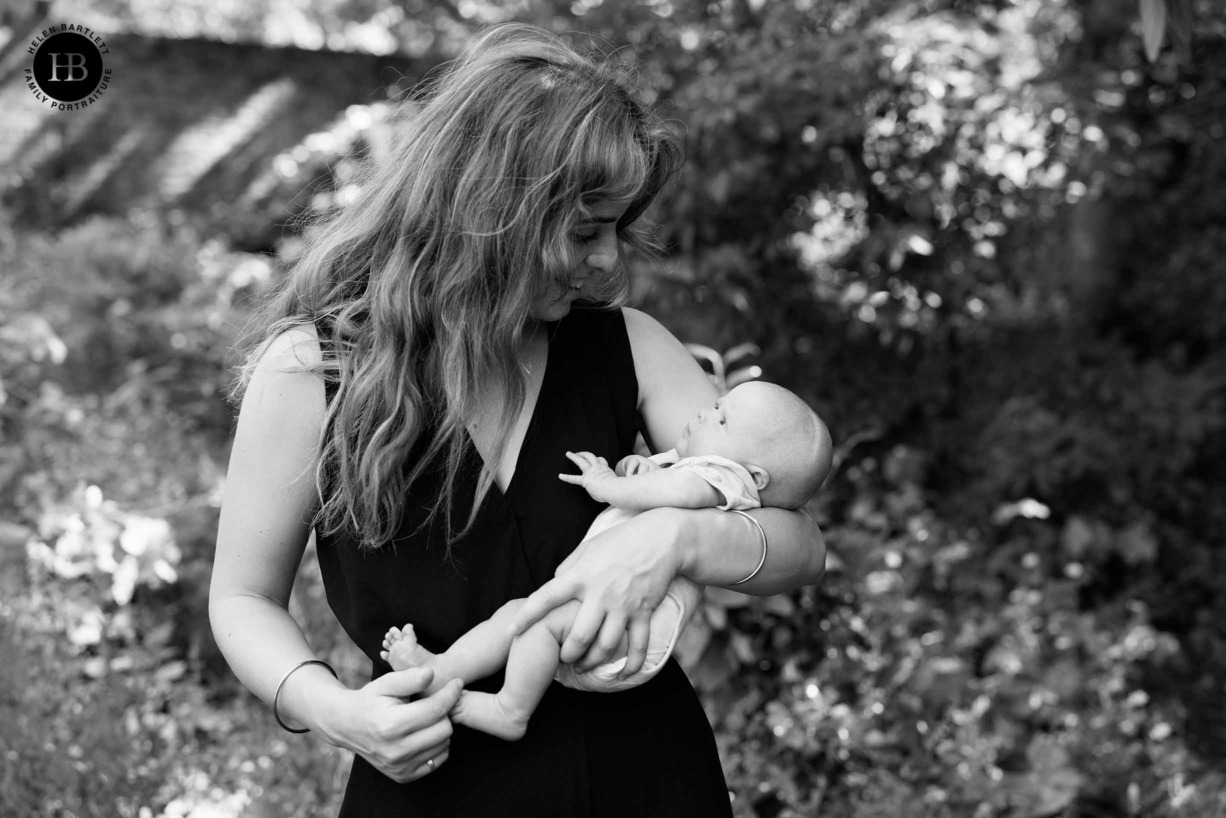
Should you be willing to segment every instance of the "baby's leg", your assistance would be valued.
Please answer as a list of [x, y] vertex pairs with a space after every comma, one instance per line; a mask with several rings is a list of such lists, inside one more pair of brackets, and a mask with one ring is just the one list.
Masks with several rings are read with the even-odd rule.
[[433, 654], [421, 647], [417, 642], [411, 625], [406, 625], [403, 630], [392, 628], [385, 637], [382, 656], [396, 671], [414, 667], [428, 667], [434, 671], [434, 678], [426, 692], [432, 694], [446, 685], [451, 679], [460, 678], [466, 686], [473, 681], [494, 674], [506, 664], [513, 639], [505, 632], [522, 604], [523, 599], [516, 599], [505, 604], [488, 619], [475, 626], [462, 636], [444, 653]]
[[553, 679], [558, 667], [560, 650], [581, 604], [574, 600], [553, 610], [523, 633], [515, 637], [509, 650], [503, 687], [497, 694], [465, 691], [450, 715], [454, 722], [509, 740], [517, 740], [524, 735], [530, 718]]

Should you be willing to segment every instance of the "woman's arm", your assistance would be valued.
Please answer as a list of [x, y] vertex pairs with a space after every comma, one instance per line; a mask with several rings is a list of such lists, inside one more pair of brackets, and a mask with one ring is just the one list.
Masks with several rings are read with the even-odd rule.
[[[661, 449], [668, 448], [681, 434], [686, 422], [701, 409], [719, 399], [718, 392], [687, 349], [657, 321], [639, 310], [625, 309], [624, 313], [639, 384], [639, 407], [650, 440]], [[760, 561], [763, 546], [755, 525], [739, 515], [710, 511], [683, 511], [678, 523], [670, 527], [682, 574], [704, 585], [727, 585], [746, 577]], [[767, 536], [769, 549], [767, 560], [753, 580], [737, 586], [737, 591], [766, 596], [820, 581], [825, 569], [825, 543], [817, 526], [805, 512], [768, 508], [748, 512], [761, 524]]]
[[[624, 632], [629, 631], [626, 673], [634, 673], [644, 661], [650, 616], [673, 577], [682, 574], [702, 584], [730, 585], [748, 576], [762, 559], [762, 542], [756, 526], [740, 515], [711, 510], [652, 509], [585, 542], [559, 567], [556, 577], [528, 597], [511, 628], [518, 633], [549, 610], [573, 598], [584, 602], [562, 650], [562, 659], [585, 669], [601, 663], [615, 650]], [[680, 435], [687, 419], [718, 398], [717, 391], [684, 346], [655, 320], [637, 310], [623, 310], [639, 383], [639, 406], [648, 437], [658, 449], [670, 446]], [[804, 512], [778, 509], [760, 509], [750, 512], [766, 532], [770, 551], [754, 578], [736, 589], [765, 596], [819, 581], [825, 569], [825, 544], [817, 527]]]
[[[762, 542], [756, 527], [739, 515], [718, 511], [684, 512], [678, 522], [661, 524], [677, 528], [676, 541], [679, 554], [679, 573], [702, 585], [726, 586], [736, 584], [736, 590], [753, 595], [771, 595], [820, 581], [825, 571], [825, 545], [820, 530], [806, 512], [771, 508], [761, 508], [746, 512], [756, 519], [767, 535], [768, 548], [765, 562], [749, 582], [738, 583], [752, 572], [762, 558]], [[672, 509], [659, 509], [664, 512], [676, 511]]]
[[[261, 360], [246, 391], [241, 408], [226, 479], [210, 593], [210, 619], [216, 641], [239, 680], [264, 702], [272, 702], [278, 683], [290, 669], [314, 656], [303, 634], [287, 610], [291, 587], [310, 532], [311, 518], [317, 503], [315, 467], [325, 412], [322, 380], [314, 373], [285, 371], [319, 359], [319, 344], [312, 330], [294, 329], [278, 337]], [[460, 693], [453, 685], [428, 698], [405, 705], [400, 699], [422, 692], [431, 681], [428, 675], [389, 674], [355, 692], [346, 687], [319, 665], [309, 665], [294, 672], [285, 682], [277, 706], [282, 718], [321, 733], [329, 742], [361, 754], [392, 778], [405, 782], [428, 772], [425, 759], [434, 757], [436, 766], [446, 753], [451, 727], [446, 715]]]

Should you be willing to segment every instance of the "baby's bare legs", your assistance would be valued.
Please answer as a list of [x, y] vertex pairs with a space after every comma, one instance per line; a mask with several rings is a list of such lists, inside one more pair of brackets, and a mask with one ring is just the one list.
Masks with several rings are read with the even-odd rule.
[[418, 643], [412, 625], [407, 623], [403, 629], [391, 628], [385, 636], [381, 656], [397, 671], [415, 667], [425, 667], [434, 671], [434, 678], [425, 693], [432, 694], [444, 687], [451, 679], [460, 678], [466, 685], [478, 679], [494, 674], [506, 664], [512, 640], [505, 632], [523, 600], [512, 600], [497, 611], [488, 619], [475, 626], [462, 636], [446, 651], [440, 654], [433, 654]]
[[488, 619], [467, 632], [444, 653], [435, 655], [421, 648], [408, 625], [402, 630], [392, 629], [385, 639], [384, 658], [397, 670], [420, 666], [433, 668], [435, 675], [428, 692], [435, 692], [453, 678], [461, 678], [465, 684], [492, 674], [506, 665], [503, 688], [496, 695], [465, 690], [450, 715], [454, 722], [509, 740], [517, 740], [524, 735], [529, 720], [553, 678], [557, 668], [560, 649], [579, 609], [577, 600], [556, 608], [526, 631], [513, 638], [506, 636], [506, 629], [522, 604], [522, 600], [512, 600]]

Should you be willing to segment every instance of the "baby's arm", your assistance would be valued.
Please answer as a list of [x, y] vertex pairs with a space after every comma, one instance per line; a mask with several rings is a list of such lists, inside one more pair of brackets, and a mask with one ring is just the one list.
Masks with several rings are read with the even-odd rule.
[[662, 469], [621, 477], [617, 476], [604, 459], [587, 452], [573, 453], [568, 451], [566, 456], [580, 468], [581, 475], [560, 474], [559, 478], [566, 482], [582, 486], [592, 498], [626, 510], [637, 511], [662, 507], [691, 508], [705, 508], [717, 506], [724, 501], [722, 495], [704, 479], [683, 469]]

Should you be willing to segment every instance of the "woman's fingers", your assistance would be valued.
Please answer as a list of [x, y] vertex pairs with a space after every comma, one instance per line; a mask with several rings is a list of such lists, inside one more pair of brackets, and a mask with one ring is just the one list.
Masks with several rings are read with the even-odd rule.
[[419, 755], [426, 753], [429, 749], [448, 745], [453, 732], [453, 727], [449, 719], [444, 716], [430, 722], [425, 726], [412, 732], [405, 737], [405, 744], [406, 754]]
[[626, 629], [626, 617], [619, 612], [611, 611], [605, 615], [597, 636], [580, 661], [576, 666], [582, 671], [588, 671], [608, 661], [616, 652], [623, 639]]
[[629, 624], [626, 663], [619, 676], [623, 678], [629, 677], [641, 670], [645, 662], [650, 632], [650, 617], [639, 616], [631, 619]]
[[410, 703], [406, 706], [418, 706], [419, 710], [413, 717], [419, 719], [421, 726], [415, 729], [422, 730], [437, 725], [445, 725], [444, 731], [450, 734], [450, 723], [446, 718], [447, 714], [454, 708], [462, 692], [463, 684], [460, 679], [453, 679], [445, 686], [429, 696]]
[[570, 579], [554, 578], [546, 583], [526, 598], [508, 628], [508, 636], [522, 633], [553, 609], [572, 599], [578, 598], [574, 584]]
[[[383, 695], [392, 695], [399, 700], [393, 703], [384, 713], [381, 726], [378, 731], [385, 741], [395, 745], [403, 744], [404, 750], [401, 755], [435, 743], [449, 737], [452, 729], [447, 716], [458, 700], [462, 691], [462, 681], [454, 679], [434, 693], [411, 701], [404, 701], [400, 695], [386, 693], [386, 689], [399, 690], [395, 682], [385, 682], [383, 689], [374, 691]], [[371, 683], [371, 688], [393, 674], [387, 674]], [[418, 667], [398, 674], [402, 675], [423, 670]]]
[[390, 778], [400, 783], [406, 783], [420, 779], [438, 770], [449, 758], [449, 743], [433, 746], [406, 758], [384, 772]]
[[447, 715], [458, 700], [462, 689], [461, 680], [453, 680], [437, 692], [417, 700], [393, 705], [391, 711], [394, 720], [379, 732], [388, 737], [375, 745], [372, 751], [363, 754], [372, 764], [390, 778], [400, 782], [411, 781], [432, 771], [428, 761], [433, 758], [435, 768], [446, 759], [453, 728]]
[[422, 693], [427, 689], [433, 680], [433, 670], [419, 667], [385, 674], [369, 683], [366, 688], [370, 692], [378, 695], [404, 699]]
[[590, 602], [584, 602], [575, 618], [567, 637], [562, 646], [559, 657], [560, 661], [564, 663], [575, 663], [587, 652], [588, 648], [598, 635], [602, 624], [605, 618], [605, 611]]
[[449, 745], [445, 745], [422, 754], [424, 758], [418, 766], [418, 771], [423, 775], [433, 772], [443, 765], [449, 759]]
[[448, 740], [424, 749], [418, 754], [414, 760], [417, 766], [425, 766], [429, 760], [433, 760], [436, 768], [446, 761], [449, 754], [449, 750], [450, 740]]

